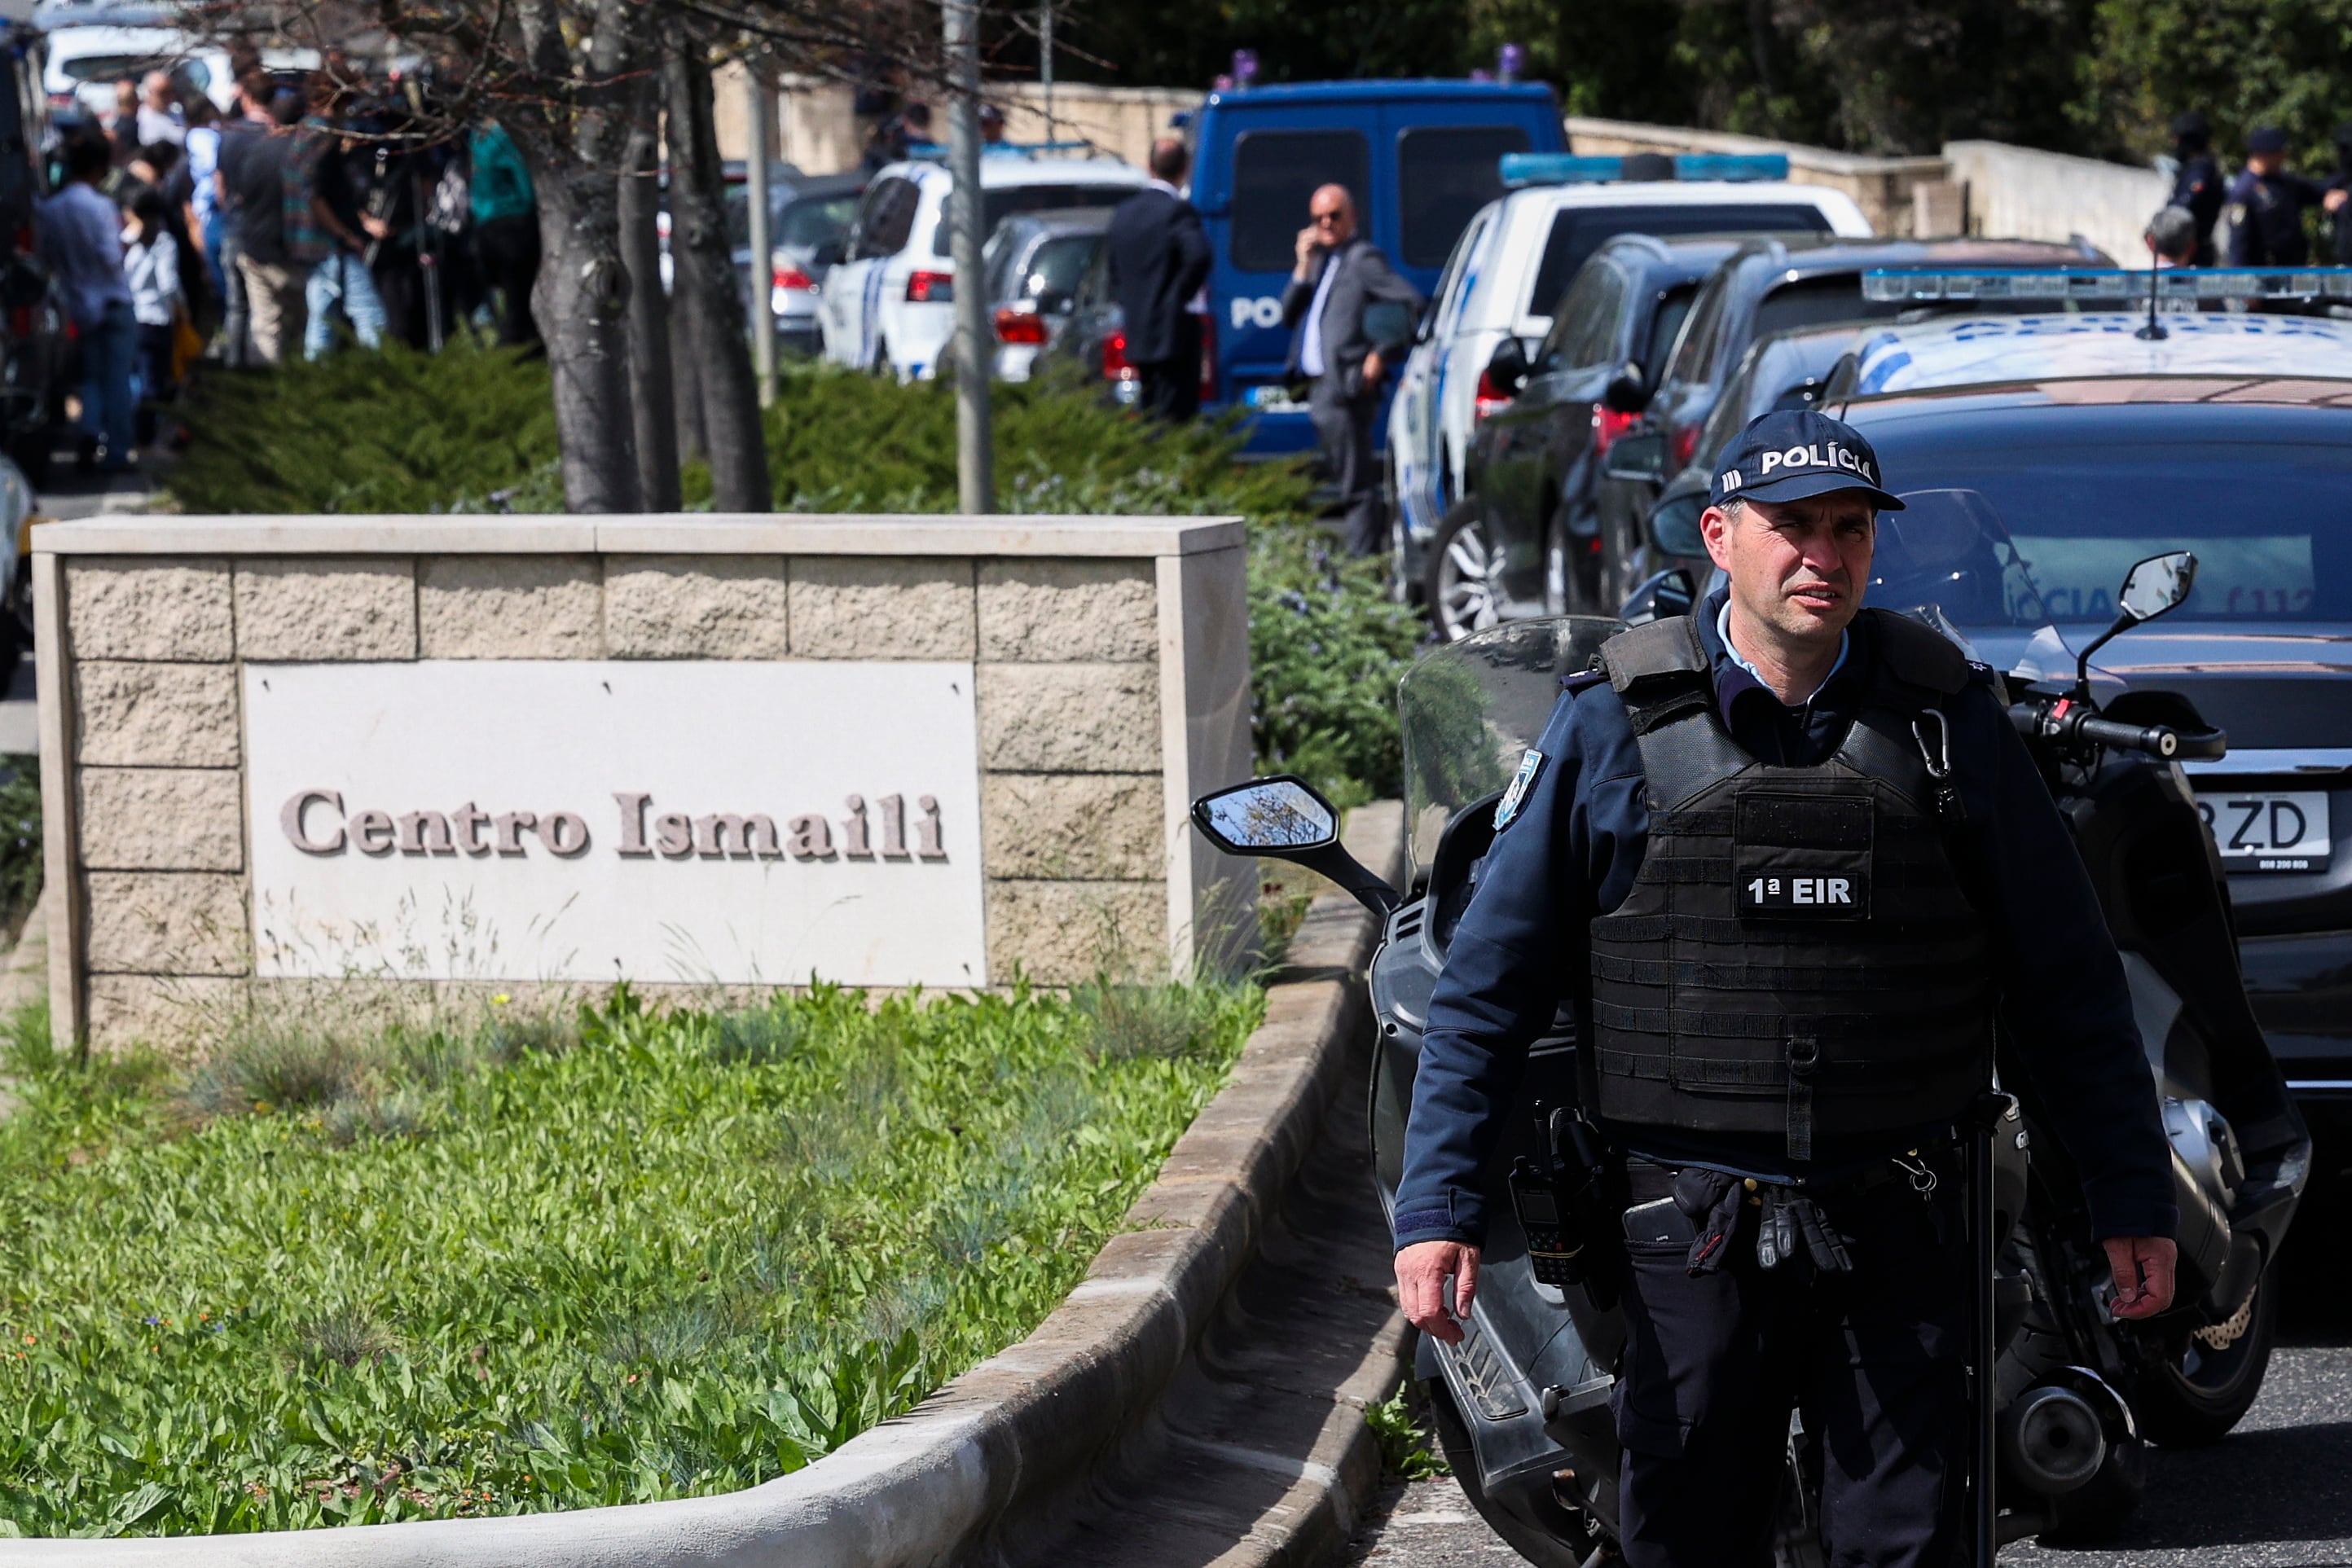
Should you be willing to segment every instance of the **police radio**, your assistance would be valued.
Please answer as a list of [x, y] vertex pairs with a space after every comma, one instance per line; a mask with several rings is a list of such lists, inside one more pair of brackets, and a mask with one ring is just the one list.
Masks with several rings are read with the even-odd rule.
[[1551, 1176], [1538, 1171], [1532, 1161], [1520, 1155], [1509, 1175], [1509, 1187], [1515, 1210], [1525, 1239], [1530, 1266], [1537, 1282], [1563, 1289], [1581, 1282], [1583, 1238], [1572, 1228], [1557, 1183]]

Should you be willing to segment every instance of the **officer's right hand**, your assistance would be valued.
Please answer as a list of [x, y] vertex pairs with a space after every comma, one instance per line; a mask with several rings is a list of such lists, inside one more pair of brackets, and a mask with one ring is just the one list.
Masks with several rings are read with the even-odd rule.
[[1296, 235], [1294, 277], [1302, 281], [1310, 276], [1315, 256], [1319, 246], [1318, 229], [1311, 223]]
[[[1480, 1265], [1480, 1249], [1457, 1242], [1442, 1240], [1412, 1244], [1395, 1254], [1395, 1268], [1401, 1308], [1413, 1326], [1446, 1344], [1460, 1343], [1464, 1336], [1456, 1319], [1466, 1319], [1472, 1308]], [[1445, 1286], [1449, 1278], [1454, 1281], [1454, 1304], [1450, 1316], [1447, 1308]]]

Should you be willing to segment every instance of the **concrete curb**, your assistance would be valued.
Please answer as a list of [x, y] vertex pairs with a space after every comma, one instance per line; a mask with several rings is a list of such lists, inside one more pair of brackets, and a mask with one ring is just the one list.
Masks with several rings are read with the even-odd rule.
[[[954, 1379], [908, 1414], [867, 1432], [812, 1467], [761, 1486], [720, 1496], [528, 1516], [208, 1537], [28, 1541], [0, 1543], [0, 1561], [56, 1564], [316, 1565], [320, 1568], [490, 1568], [494, 1565], [856, 1565], [859, 1568], [924, 1568], [960, 1561], [986, 1536], [1017, 1533], [1008, 1517], [1068, 1489], [1129, 1429], [1149, 1419], [1254, 1250], [1290, 1177], [1313, 1141], [1346, 1060], [1341, 1047], [1362, 1024], [1361, 971], [1377, 936], [1373, 921], [1344, 894], [1318, 898], [1290, 953], [1292, 978], [1269, 988], [1265, 1020], [1246, 1044], [1228, 1082], [1177, 1143], [1159, 1176], [1072, 1294], [1027, 1338]], [[1369, 864], [1393, 874], [1403, 845], [1401, 808], [1385, 801], [1354, 814], [1349, 844]], [[1357, 1418], [1352, 1432], [1334, 1434], [1343, 1462], [1302, 1466], [1302, 1479], [1360, 1491], [1369, 1435]]]

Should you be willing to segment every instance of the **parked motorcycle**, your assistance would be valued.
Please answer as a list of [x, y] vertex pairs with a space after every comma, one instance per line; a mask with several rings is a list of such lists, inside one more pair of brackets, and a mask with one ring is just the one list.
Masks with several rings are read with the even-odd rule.
[[[2196, 564], [2184, 551], [2135, 566], [2114, 624], [2049, 679], [2042, 663], [2069, 658], [2053, 626], [2032, 635], [2011, 711], [2074, 831], [2121, 952], [2170, 1145], [2180, 1220], [2177, 1303], [2159, 1318], [2129, 1323], [2111, 1315], [2112, 1272], [2091, 1235], [2078, 1178], [2004, 1040], [1996, 1059], [2002, 1100], [1989, 1115], [1991, 1217], [1979, 1285], [1998, 1369], [1990, 1387], [1998, 1540], [2088, 1541], [2113, 1532], [2138, 1501], [2145, 1446], [2216, 1441], [2253, 1403], [2271, 1354], [2277, 1308], [2274, 1261], [2307, 1175], [2311, 1141], [2244, 996], [2224, 873], [2178, 761], [2221, 755], [2227, 743], [2177, 694], [2136, 689], [2096, 701], [2089, 658], [2102, 643], [2186, 599]], [[1502, 1538], [1534, 1563], [1593, 1568], [1615, 1551], [1619, 1450], [1609, 1401], [1626, 1337], [1606, 1267], [1565, 1288], [1538, 1281], [1528, 1250], [1613, 1247], [1617, 1179], [1599, 1131], [1576, 1114], [1575, 1030], [1564, 1009], [1554, 1033], [1533, 1047], [1520, 1096], [1488, 1173], [1490, 1224], [1477, 1296], [1458, 1346], [1421, 1339], [1417, 1361], [1438, 1436], [1465, 1493]], [[1379, 1200], [1392, 1214], [1427, 1002], [1492, 841], [1494, 806], [1554, 706], [1562, 676], [1583, 670], [1620, 621], [1566, 617], [1503, 625], [1431, 653], [1400, 684], [1412, 868], [1409, 890], [1392, 890], [1339, 847], [1337, 811], [1298, 779], [1263, 779], [1202, 798], [1192, 809], [1201, 830], [1227, 852], [1291, 859], [1328, 873], [1387, 922], [1370, 977], [1378, 1040], [1369, 1112]], [[1782, 1563], [1818, 1563], [1819, 1453], [1792, 1422], [1778, 1542]], [[1892, 603], [1967, 643], [1934, 604]], [[1934, 507], [1904, 524], [1915, 546], [1937, 526]], [[1910, 587], [1895, 574], [1873, 581], [1873, 603]], [[1961, 551], [1929, 552], [1943, 581]]]

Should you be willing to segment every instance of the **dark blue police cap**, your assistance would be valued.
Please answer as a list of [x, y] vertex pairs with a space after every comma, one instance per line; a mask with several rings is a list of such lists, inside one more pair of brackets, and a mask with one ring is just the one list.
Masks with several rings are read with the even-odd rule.
[[2276, 155], [2284, 153], [2289, 141], [2284, 129], [2274, 126], [2265, 126], [2255, 129], [2247, 138], [2247, 147], [2250, 153]]
[[1881, 486], [1878, 461], [1869, 443], [1849, 424], [1815, 411], [1793, 410], [1765, 413], [1750, 423], [1730, 444], [1711, 486], [1710, 503], [1719, 507], [1735, 498], [1778, 502], [1845, 490], [1864, 491], [1878, 510], [1902, 510], [1905, 503]]

